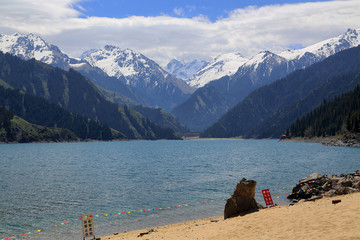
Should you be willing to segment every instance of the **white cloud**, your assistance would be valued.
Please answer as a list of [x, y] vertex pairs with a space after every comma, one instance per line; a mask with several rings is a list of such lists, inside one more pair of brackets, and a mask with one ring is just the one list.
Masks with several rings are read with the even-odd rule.
[[242, 9], [235, 9], [226, 16], [212, 23], [205, 15], [192, 18], [179, 18], [167, 16], [149, 17], [135, 16], [121, 19], [97, 17], [85, 17], [75, 8], [81, 0], [52, 0], [50, 4], [39, 0], [13, 0], [0, 4], [0, 33], [9, 34], [15, 32], [32, 32], [40, 35], [46, 40], [58, 46], [71, 56], [79, 56], [84, 50], [102, 47], [106, 44], [112, 44], [124, 48], [130, 48], [139, 51], [163, 65], [173, 57], [188, 59], [195, 57], [208, 59], [222, 53], [233, 52], [240, 52], [246, 56], [251, 56], [262, 50], [278, 51], [290, 45], [301, 45], [306, 46], [343, 33], [349, 28], [360, 28], [359, 0], [338, 0], [323, 2], [277, 5], [272, 5], [261, 7], [249, 7]]
[[183, 8], [174, 8], [173, 11], [176, 15], [180, 16], [184, 16], [184, 12]]

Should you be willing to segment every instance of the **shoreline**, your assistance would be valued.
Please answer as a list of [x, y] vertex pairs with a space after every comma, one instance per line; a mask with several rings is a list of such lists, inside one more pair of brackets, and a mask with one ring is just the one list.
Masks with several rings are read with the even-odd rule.
[[286, 139], [281, 139], [278, 141], [289, 142], [296, 142], [315, 143], [320, 143], [324, 145], [325, 146], [331, 146], [350, 147], [360, 147], [360, 139], [350, 139], [347, 141], [342, 137], [336, 136], [332, 136], [330, 137], [325, 137], [301, 138], [301, 137]]
[[[356, 239], [360, 239], [360, 228], [355, 227], [360, 215], [360, 192], [330, 197], [326, 197], [313, 201], [302, 201], [294, 205], [284, 205], [267, 208], [246, 215], [224, 220], [223, 216], [201, 219], [150, 228], [115, 234], [98, 238], [102, 240], [150, 239], [148, 240], [169, 239], [257, 239]], [[333, 205], [333, 200], [342, 200], [338, 203]]]

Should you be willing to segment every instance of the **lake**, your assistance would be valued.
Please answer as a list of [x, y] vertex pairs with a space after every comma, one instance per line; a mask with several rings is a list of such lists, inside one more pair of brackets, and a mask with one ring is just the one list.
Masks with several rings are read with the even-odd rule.
[[81, 222], [77, 219], [83, 214], [92, 213], [94, 217], [96, 237], [142, 228], [213, 216], [222, 215], [225, 203], [224, 199], [230, 196], [239, 180], [245, 178], [257, 181], [256, 200], [264, 205], [260, 191], [268, 187], [277, 204], [287, 204], [286, 195], [299, 180], [314, 172], [326, 174], [338, 174], [351, 172], [360, 169], [360, 148], [322, 146], [316, 143], [280, 142], [273, 140], [186, 140], [182, 141], [138, 141], [116, 142], [62, 143], [7, 144], [0, 144], [0, 240], [12, 237], [18, 239], [82, 239]]

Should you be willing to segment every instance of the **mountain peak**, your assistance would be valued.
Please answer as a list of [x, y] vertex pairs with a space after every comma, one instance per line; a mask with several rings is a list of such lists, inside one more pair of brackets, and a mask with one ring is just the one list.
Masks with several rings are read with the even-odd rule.
[[65, 69], [69, 69], [70, 58], [66, 54], [62, 53], [60, 49], [56, 46], [48, 43], [39, 36], [31, 33], [27, 34], [20, 33], [16, 33], [11, 35], [0, 35], [0, 50], [5, 53], [9, 53], [12, 55], [17, 56], [25, 60], [28, 60], [34, 58], [45, 63]]
[[239, 67], [246, 63], [249, 60], [240, 53], [236, 52], [234, 53], [228, 53], [219, 55], [215, 58], [203, 68], [196, 73], [193, 78], [189, 81], [189, 85], [197, 88], [202, 87], [208, 83], [212, 81], [223, 77], [227, 75], [232, 76], [237, 71]]
[[271, 52], [266, 50], [267, 51], [262, 51], [257, 54], [254, 56], [248, 61], [243, 65], [246, 66], [253, 66], [255, 70], [259, 64], [267, 60], [268, 59], [273, 58], [271, 59], [276, 59], [277, 61], [281, 61], [281, 57]]
[[101, 69], [110, 76], [118, 78], [122, 76], [131, 76], [136, 75], [145, 70], [142, 68], [149, 68], [150, 64], [151, 65], [157, 64], [147, 58], [143, 55], [128, 48], [124, 49], [111, 45], [106, 45], [103, 49], [99, 49], [88, 54], [84, 59], [86, 61], [91, 65], [97, 67]]

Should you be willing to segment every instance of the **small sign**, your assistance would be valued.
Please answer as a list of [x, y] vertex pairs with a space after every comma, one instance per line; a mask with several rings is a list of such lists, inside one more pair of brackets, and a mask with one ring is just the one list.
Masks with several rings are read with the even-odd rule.
[[84, 240], [88, 237], [93, 237], [95, 240], [94, 225], [93, 218], [92, 214], [82, 214], [81, 218], [82, 220], [83, 238]]
[[262, 195], [263, 193], [264, 200], [266, 204], [266, 206], [273, 206], [273, 202], [269, 189], [266, 189], [262, 190]]

